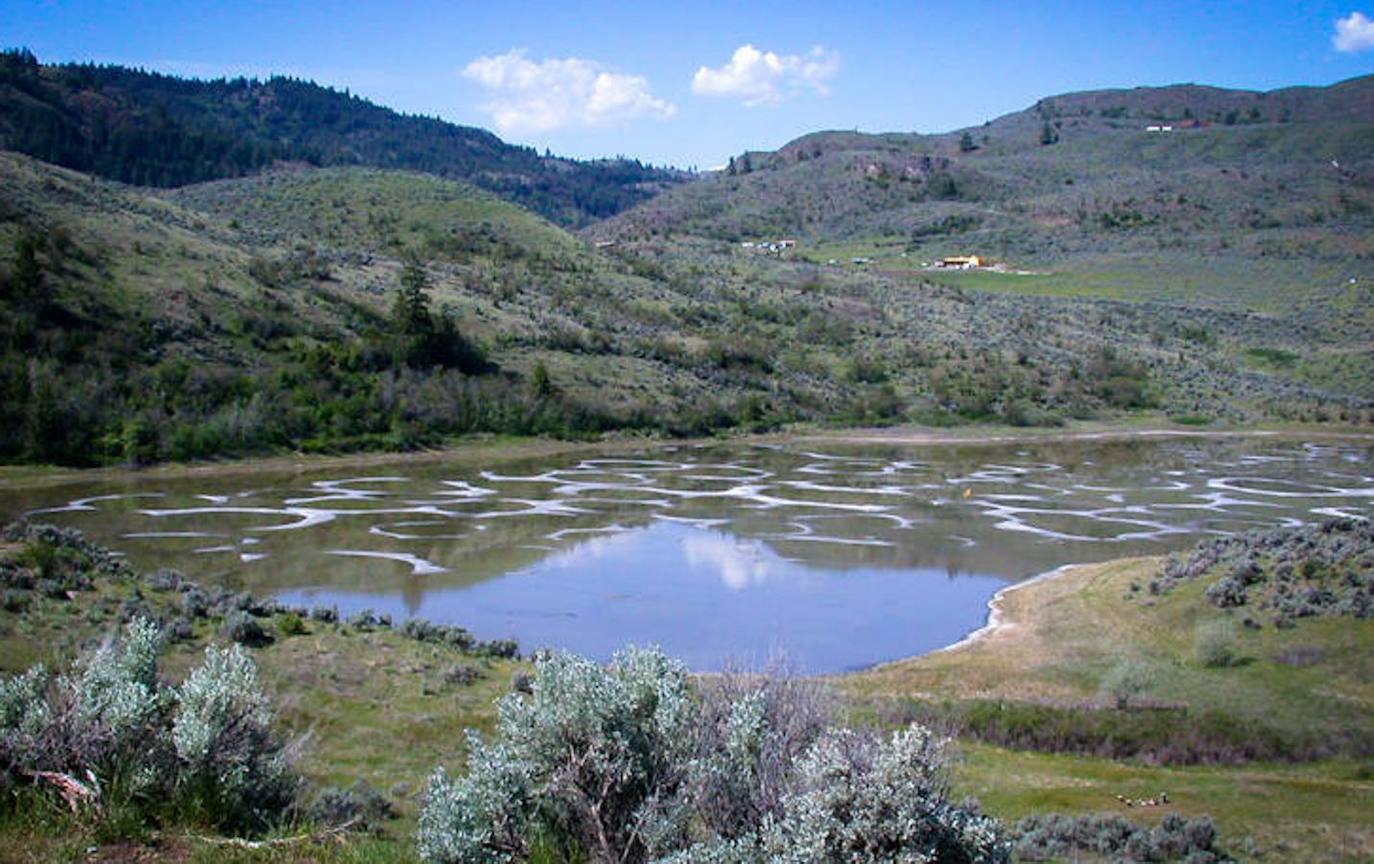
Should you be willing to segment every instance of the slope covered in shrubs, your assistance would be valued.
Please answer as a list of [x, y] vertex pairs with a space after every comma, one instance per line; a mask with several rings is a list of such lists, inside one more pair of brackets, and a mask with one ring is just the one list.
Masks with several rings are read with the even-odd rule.
[[1252, 531], [1239, 535], [1202, 541], [1188, 555], [1170, 555], [1159, 578], [1150, 581], [1150, 593], [1163, 594], [1183, 582], [1220, 574], [1205, 590], [1205, 596], [1214, 606], [1244, 614], [1247, 626], [1259, 626], [1259, 618], [1267, 618], [1278, 627], [1291, 627], [1295, 619], [1316, 616], [1348, 616], [1363, 620], [1374, 616], [1374, 525], [1366, 520], [1337, 518], [1310, 525]]

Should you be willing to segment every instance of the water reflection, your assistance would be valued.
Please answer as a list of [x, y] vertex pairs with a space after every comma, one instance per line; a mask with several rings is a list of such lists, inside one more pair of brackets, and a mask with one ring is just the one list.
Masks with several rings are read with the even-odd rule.
[[984, 575], [952, 577], [942, 571], [860, 567], [838, 572], [784, 558], [764, 542], [690, 525], [661, 520], [647, 527], [584, 539], [534, 564], [463, 589], [438, 588], [413, 594], [365, 591], [338, 592], [325, 585], [281, 592], [288, 603], [335, 603], [345, 615], [363, 609], [435, 619], [457, 619], [477, 633], [500, 633], [515, 637], [527, 648], [556, 645], [603, 659], [625, 644], [657, 644], [699, 669], [719, 668], [728, 662], [761, 662], [781, 650], [802, 670], [823, 671], [850, 669], [953, 642], [980, 622], [983, 605], [1003, 580]]
[[821, 671], [905, 655], [951, 641], [979, 624], [995, 586], [1070, 562], [1157, 553], [1191, 544], [1198, 536], [1342, 515], [1367, 518], [1374, 506], [1370, 447], [1253, 440], [1187, 440], [994, 447], [800, 449], [722, 446], [662, 448], [621, 458], [548, 460], [459, 473], [433, 463], [398, 466], [386, 475], [276, 474], [171, 480], [130, 476], [117, 482], [0, 495], [0, 510], [78, 525], [145, 566], [176, 566], [199, 578], [352, 609], [371, 608], [463, 624], [487, 639], [515, 635], [527, 644], [561, 645], [602, 655], [630, 639], [660, 642], [701, 661], [783, 647]]

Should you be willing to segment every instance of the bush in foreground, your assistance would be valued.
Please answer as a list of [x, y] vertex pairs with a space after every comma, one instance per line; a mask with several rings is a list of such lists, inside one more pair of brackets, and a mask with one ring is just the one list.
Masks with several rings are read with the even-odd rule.
[[528, 856], [537, 842], [572, 857], [604, 862], [727, 862], [880, 861], [1005, 862], [1010, 854], [995, 821], [947, 800], [947, 740], [916, 724], [885, 740], [871, 731], [831, 727], [819, 689], [771, 679], [727, 679], [726, 684], [695, 688], [683, 666], [655, 650], [627, 650], [606, 667], [563, 653], [541, 658], [529, 694], [511, 693], [500, 702], [497, 737], [488, 741], [470, 732], [469, 775], [456, 781], [440, 770], [432, 777], [417, 839], [421, 859], [438, 864], [505, 862]]
[[207, 649], [204, 663], [192, 671], [181, 688], [162, 685], [157, 676], [162, 634], [149, 620], [138, 618], [117, 635], [79, 659], [72, 674], [53, 679], [41, 665], [0, 683], [0, 789], [13, 794], [26, 789], [57, 793], [70, 810], [144, 825], [167, 813], [233, 832], [260, 830], [279, 820], [296, 798], [297, 781], [288, 764], [283, 741], [272, 730], [272, 711], [257, 679], [256, 667], [239, 646]]

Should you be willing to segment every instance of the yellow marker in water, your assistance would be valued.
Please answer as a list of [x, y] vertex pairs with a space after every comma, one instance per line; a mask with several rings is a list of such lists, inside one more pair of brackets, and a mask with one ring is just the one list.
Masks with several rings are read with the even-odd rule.
[[966, 499], [973, 497], [973, 490], [970, 488], [966, 488], [962, 496]]

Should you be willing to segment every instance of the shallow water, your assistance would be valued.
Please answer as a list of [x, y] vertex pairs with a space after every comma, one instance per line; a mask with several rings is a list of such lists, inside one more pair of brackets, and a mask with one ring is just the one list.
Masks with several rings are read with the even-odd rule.
[[173, 566], [201, 580], [274, 594], [291, 603], [335, 605], [346, 614], [363, 608], [463, 625], [482, 638], [517, 638], [524, 648], [561, 647], [604, 658], [621, 645], [656, 643], [700, 669], [755, 663], [782, 652], [803, 672], [838, 671], [923, 652], [951, 643], [983, 622], [989, 597], [1002, 586], [1063, 564], [1185, 549], [1201, 536], [1343, 515], [1367, 518], [1374, 512], [1374, 448], [1273, 441], [1194, 440], [911, 448], [700, 446], [628, 452], [624, 457], [505, 463], [486, 471], [398, 461], [378, 476], [351, 476], [342, 471], [169, 480], [131, 474], [116, 481], [0, 495], [0, 514], [75, 524], [145, 567]]

